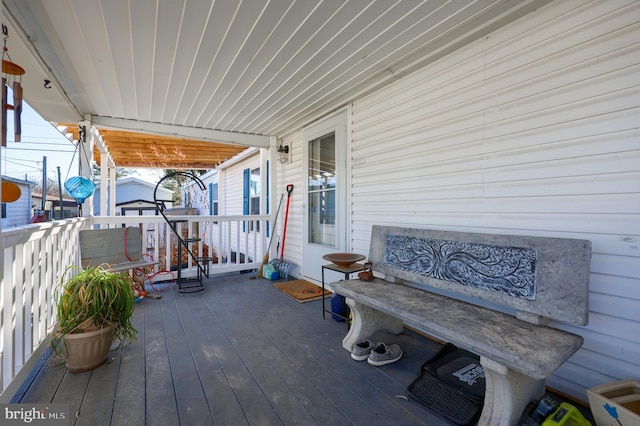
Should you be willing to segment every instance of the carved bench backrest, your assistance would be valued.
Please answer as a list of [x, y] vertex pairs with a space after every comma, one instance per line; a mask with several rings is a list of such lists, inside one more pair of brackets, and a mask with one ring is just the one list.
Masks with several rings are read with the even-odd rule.
[[128, 228], [94, 229], [80, 231], [81, 262], [83, 267], [93, 266], [97, 266], [103, 263], [114, 264], [125, 263], [129, 261], [137, 261], [142, 259], [142, 245], [141, 230], [135, 226]]
[[373, 226], [369, 258], [373, 265], [373, 270], [385, 273], [385, 279], [393, 281], [397, 278], [410, 282], [423, 284], [450, 292], [499, 304], [516, 310], [520, 318], [534, 322], [541, 322], [542, 317], [579, 325], [586, 325], [588, 321], [588, 292], [590, 271], [591, 241], [573, 239], [487, 234], [380, 226]]

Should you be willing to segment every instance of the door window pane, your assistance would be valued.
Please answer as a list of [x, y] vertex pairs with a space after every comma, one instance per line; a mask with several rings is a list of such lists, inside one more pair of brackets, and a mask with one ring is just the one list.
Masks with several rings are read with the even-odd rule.
[[308, 191], [309, 243], [321, 244], [334, 247], [336, 243], [335, 227], [336, 217], [335, 192], [336, 194], [335, 133], [332, 133], [310, 141], [309, 140]]

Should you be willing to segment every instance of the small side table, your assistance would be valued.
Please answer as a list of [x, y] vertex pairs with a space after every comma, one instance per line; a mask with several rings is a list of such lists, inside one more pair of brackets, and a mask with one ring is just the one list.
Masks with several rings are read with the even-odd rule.
[[[324, 294], [325, 288], [325, 269], [327, 269], [338, 272], [344, 274], [345, 280], [349, 280], [352, 273], [359, 272], [365, 269], [364, 264], [359, 263], [355, 263], [347, 267], [342, 267], [332, 263], [328, 264], [322, 265], [322, 294]], [[333, 315], [345, 320], [347, 324], [347, 329], [349, 326], [349, 317], [346, 318], [343, 316], [326, 309], [325, 306], [325, 296], [322, 299], [322, 311], [323, 319], [325, 319], [325, 313], [327, 312]]]

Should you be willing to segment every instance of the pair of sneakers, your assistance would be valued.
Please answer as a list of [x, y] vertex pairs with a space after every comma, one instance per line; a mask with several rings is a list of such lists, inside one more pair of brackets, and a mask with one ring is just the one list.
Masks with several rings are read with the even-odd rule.
[[380, 366], [392, 363], [397, 361], [402, 357], [403, 353], [400, 347], [396, 344], [387, 345], [387, 344], [380, 342], [374, 345], [370, 340], [364, 340], [361, 342], [354, 344], [351, 353], [352, 360], [363, 361], [366, 359], [369, 364], [375, 366]]

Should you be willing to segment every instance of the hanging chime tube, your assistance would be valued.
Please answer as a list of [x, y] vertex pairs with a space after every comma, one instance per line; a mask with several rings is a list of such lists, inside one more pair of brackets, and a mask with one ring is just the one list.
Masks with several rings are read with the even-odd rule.
[[13, 83], [13, 98], [14, 120], [14, 138], [15, 142], [21, 142], [21, 123], [22, 101], [22, 89], [20, 81], [16, 80]]

